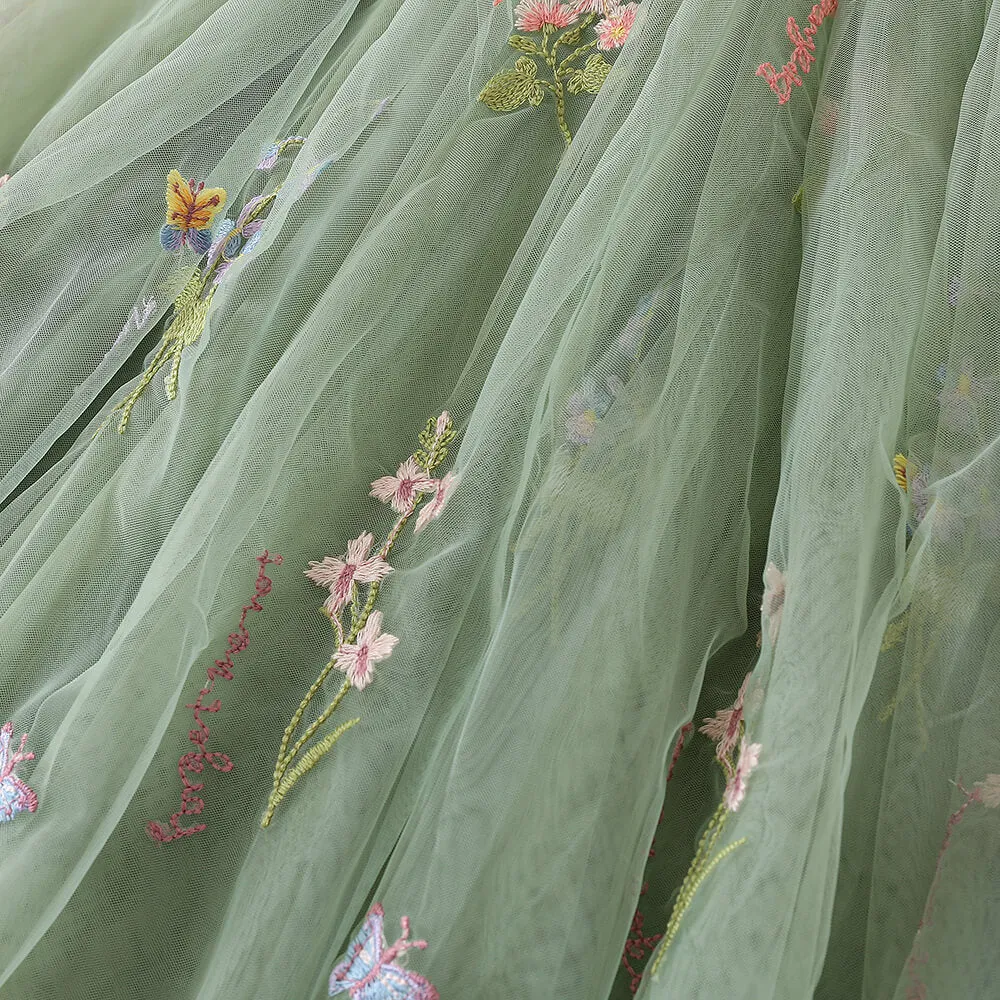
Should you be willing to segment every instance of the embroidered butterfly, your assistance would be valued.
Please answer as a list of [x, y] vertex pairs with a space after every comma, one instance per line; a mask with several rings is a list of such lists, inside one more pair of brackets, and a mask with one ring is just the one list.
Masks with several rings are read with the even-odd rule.
[[211, 230], [214, 218], [226, 203], [226, 191], [221, 188], [205, 188], [204, 182], [197, 183], [193, 180], [185, 180], [178, 170], [174, 169], [168, 174], [166, 193], [166, 223], [160, 231], [160, 243], [166, 250], [177, 250], [188, 244], [199, 254], [207, 252], [212, 244]]
[[13, 724], [9, 722], [0, 727], [0, 822], [10, 821], [16, 814], [24, 811], [35, 812], [38, 805], [36, 793], [15, 775], [14, 770], [18, 763], [34, 759], [34, 753], [23, 753], [28, 734], [22, 735], [19, 750], [12, 754], [10, 748], [13, 731]]
[[351, 1000], [439, 1000], [439, 994], [435, 987], [421, 976], [398, 965], [394, 960], [412, 948], [423, 950], [428, 944], [424, 941], [409, 941], [410, 926], [408, 917], [401, 917], [402, 936], [391, 946], [387, 947], [384, 935], [384, 909], [377, 902], [369, 912], [361, 929], [349, 947], [343, 961], [335, 967], [331, 975], [329, 995], [333, 997], [348, 991]]

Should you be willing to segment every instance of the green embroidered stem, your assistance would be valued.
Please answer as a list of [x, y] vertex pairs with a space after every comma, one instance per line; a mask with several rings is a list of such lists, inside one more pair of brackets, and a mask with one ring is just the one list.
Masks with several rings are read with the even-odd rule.
[[569, 68], [571, 63], [582, 54], [596, 47], [598, 41], [595, 39], [581, 46], [574, 50], [559, 63], [557, 73], [561, 78]]
[[354, 718], [344, 723], [328, 735], [315, 746], [305, 753], [297, 765], [285, 776], [269, 798], [267, 809], [261, 821], [262, 828], [268, 827], [277, 807], [298, 780], [316, 765], [322, 757], [326, 755], [347, 731], [360, 722], [360, 718]]
[[274, 785], [276, 791], [281, 779], [291, 761], [325, 721], [327, 721], [351, 689], [350, 681], [345, 681], [329, 706], [307, 729], [303, 735], [296, 742], [288, 752], [279, 758], [280, 776], [277, 767]]

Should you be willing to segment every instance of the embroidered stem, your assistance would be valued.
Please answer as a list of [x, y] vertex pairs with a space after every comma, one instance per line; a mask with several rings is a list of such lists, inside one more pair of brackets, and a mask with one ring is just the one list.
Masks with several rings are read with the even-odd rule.
[[344, 723], [304, 754], [302, 758], [289, 774], [285, 775], [269, 799], [266, 811], [260, 825], [265, 828], [269, 826], [275, 811], [285, 796], [303, 775], [307, 773], [332, 749], [340, 737], [360, 721], [360, 716]]
[[208, 705], [203, 700], [214, 692], [216, 679], [233, 680], [233, 656], [249, 647], [249, 634], [245, 624], [249, 613], [263, 611], [260, 599], [271, 592], [273, 584], [266, 571], [268, 565], [280, 565], [283, 561], [280, 555], [271, 556], [266, 550], [257, 560], [259, 569], [255, 584], [255, 593], [249, 604], [244, 606], [235, 632], [230, 634], [223, 659], [215, 661], [207, 671], [208, 683], [200, 689], [195, 703], [184, 706], [192, 709], [196, 727], [188, 732], [189, 741], [198, 749], [182, 755], [177, 763], [182, 785], [181, 808], [169, 818], [169, 829], [156, 821], [147, 822], [147, 831], [152, 838], [163, 844], [203, 831], [207, 824], [199, 823], [183, 828], [179, 822], [182, 817], [201, 814], [206, 804], [198, 794], [204, 789], [204, 782], [192, 780], [190, 775], [202, 775], [206, 762], [217, 771], [225, 773], [233, 769], [233, 762], [227, 754], [207, 751], [210, 729], [200, 713], [217, 713], [221, 708], [221, 701], [217, 698]]

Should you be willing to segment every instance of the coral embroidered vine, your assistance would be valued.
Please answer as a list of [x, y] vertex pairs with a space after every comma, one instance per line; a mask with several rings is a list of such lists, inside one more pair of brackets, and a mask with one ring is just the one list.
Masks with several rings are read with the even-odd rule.
[[[264, 222], [282, 188], [279, 183], [271, 193], [251, 198], [246, 202], [235, 220], [224, 219], [213, 234], [214, 219], [227, 203], [227, 192], [221, 188], [205, 188], [204, 182], [185, 180], [176, 169], [168, 174], [166, 193], [166, 224], [160, 229], [160, 243], [166, 251], [182, 251], [186, 246], [205, 256], [175, 300], [158, 349], [136, 385], [110, 412], [93, 436], [98, 437], [116, 414], [120, 414], [117, 429], [120, 435], [126, 431], [134, 407], [156, 375], [169, 364], [164, 381], [167, 398], [172, 401], [177, 395], [183, 350], [199, 341], [204, 329], [216, 289], [233, 263], [254, 250], [260, 240]], [[306, 139], [294, 135], [266, 150], [257, 170], [269, 170], [286, 150], [299, 149]], [[319, 174], [316, 169], [309, 181]], [[136, 313], [136, 329], [140, 328]], [[127, 334], [127, 325], [120, 336]]]
[[207, 671], [207, 684], [201, 688], [195, 702], [184, 706], [193, 710], [195, 727], [189, 731], [188, 738], [197, 749], [184, 753], [178, 761], [178, 771], [182, 782], [181, 809], [170, 817], [169, 828], [155, 821], [147, 823], [147, 832], [156, 841], [166, 843], [201, 832], [207, 827], [203, 822], [184, 827], [180, 822], [183, 817], [201, 815], [206, 804], [199, 794], [204, 788], [204, 781], [191, 778], [203, 774], [206, 762], [217, 771], [224, 773], [231, 771], [234, 765], [232, 759], [226, 754], [208, 750], [210, 731], [201, 713], [217, 713], [222, 706], [219, 698], [206, 705], [203, 700], [214, 693], [216, 679], [233, 680], [233, 656], [247, 649], [249, 642], [246, 620], [249, 613], [263, 611], [260, 599], [272, 591], [273, 582], [266, 574], [268, 565], [280, 565], [283, 557], [265, 552], [256, 558], [260, 568], [255, 583], [255, 593], [249, 604], [244, 606], [235, 632], [230, 634], [223, 659], [215, 661]]
[[839, 0], [823, 0], [814, 5], [808, 17], [808, 26], [802, 31], [793, 17], [789, 17], [786, 28], [789, 39], [794, 47], [789, 61], [778, 72], [770, 62], [759, 66], [756, 72], [756, 76], [762, 76], [777, 96], [779, 105], [786, 103], [790, 99], [792, 86], [802, 86], [803, 81], [798, 72], [809, 73], [811, 65], [815, 60], [815, 46], [814, 37], [827, 16], [835, 15]]
[[[636, 967], [643, 961], [664, 935], [660, 934], [649, 935], [644, 931], [645, 915], [642, 911], [642, 898], [648, 893], [648, 882], [644, 882], [640, 891], [640, 898], [634, 913], [630, 930], [630, 936], [626, 939], [622, 956], [622, 964], [629, 977], [629, 989], [632, 994], [637, 993], [644, 972]], [[671, 782], [676, 764], [680, 756], [688, 736], [694, 727], [692, 722], [687, 722], [682, 726], [673, 750], [665, 783]], [[652, 860], [655, 856], [655, 835], [649, 847], [648, 858]], [[657, 823], [657, 828], [662, 822], [664, 812], [662, 808]]]
[[716, 742], [716, 758], [727, 780], [722, 800], [710, 820], [698, 844], [694, 858], [683, 881], [664, 933], [661, 945], [649, 970], [654, 979], [676, 935], [682, 920], [699, 888], [721, 861], [747, 841], [744, 836], [716, 852], [715, 849], [730, 814], [738, 810], [746, 794], [748, 779], [760, 760], [761, 745], [747, 742], [744, 708], [750, 676], [748, 672], [732, 707], [716, 711], [713, 719], [705, 719], [699, 731]]
[[[526, 104], [539, 107], [548, 92], [552, 97], [559, 129], [568, 146], [573, 139], [566, 117], [566, 94], [598, 94], [612, 67], [600, 53], [622, 48], [632, 30], [637, 10], [637, 3], [613, 4], [607, 0], [580, 0], [576, 3], [562, 3], [557, 0], [520, 0], [515, 10], [515, 23], [526, 35], [512, 34], [507, 43], [522, 54], [511, 67], [490, 77], [477, 99], [496, 112], [512, 111]], [[584, 42], [584, 31], [594, 24], [594, 37]], [[586, 63], [578, 61], [586, 55]], [[495, 7], [503, 0], [494, 0]]]
[[[388, 659], [400, 639], [382, 630], [383, 614], [374, 608], [383, 580], [393, 571], [387, 560], [408, 521], [420, 507], [413, 533], [417, 533], [442, 513], [458, 481], [452, 472], [436, 479], [434, 474], [446, 457], [455, 433], [450, 415], [446, 412], [430, 420], [419, 436], [419, 448], [399, 466], [396, 475], [381, 477], [372, 483], [371, 496], [391, 506], [399, 516], [382, 544], [373, 555], [374, 536], [366, 531], [348, 544], [346, 554], [341, 558], [328, 556], [318, 562], [311, 562], [305, 575], [330, 592], [321, 610], [329, 618], [336, 640], [335, 652], [306, 693], [283, 734], [275, 766], [272, 787], [261, 826], [268, 827], [279, 804], [298, 781], [322, 759], [348, 730], [360, 722], [360, 717], [350, 718], [333, 729], [307, 749], [307, 745], [336, 711], [353, 687], [360, 691], [373, 681], [376, 664]], [[311, 702], [335, 668], [347, 676], [330, 703], [293, 744], [292, 740]], [[360, 596], [359, 585], [368, 587], [364, 601]]]
[[37, 794], [14, 772], [17, 764], [35, 759], [33, 753], [24, 751], [28, 736], [23, 734], [17, 751], [11, 752], [11, 743], [13, 736], [13, 723], [7, 722], [0, 729], [0, 823], [10, 821], [20, 812], [34, 813], [38, 806]]
[[400, 961], [408, 950], [425, 950], [428, 942], [421, 940], [409, 941], [410, 924], [408, 916], [401, 917], [401, 935], [392, 946], [387, 945], [384, 933], [384, 911], [381, 904], [376, 903], [371, 908], [360, 930], [348, 948], [345, 958], [333, 969], [329, 983], [329, 996], [336, 996], [346, 992], [357, 1000], [439, 1000], [438, 990], [423, 977], [403, 967]]

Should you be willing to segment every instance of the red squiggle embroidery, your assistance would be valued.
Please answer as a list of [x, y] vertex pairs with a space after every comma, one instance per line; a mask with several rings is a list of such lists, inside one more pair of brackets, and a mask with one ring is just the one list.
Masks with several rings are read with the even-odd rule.
[[233, 769], [233, 762], [227, 754], [208, 751], [209, 727], [201, 717], [201, 712], [214, 713], [221, 709], [221, 701], [217, 698], [206, 706], [202, 700], [213, 693], [216, 679], [231, 680], [233, 676], [233, 655], [245, 650], [250, 643], [245, 621], [250, 611], [260, 612], [264, 609], [259, 599], [271, 593], [273, 582], [266, 574], [267, 565], [280, 565], [283, 561], [280, 555], [271, 556], [266, 550], [255, 560], [260, 564], [255, 584], [255, 593], [250, 603], [242, 608], [237, 630], [228, 636], [227, 648], [223, 659], [214, 661], [214, 665], [207, 669], [208, 683], [199, 692], [195, 703], [184, 706], [192, 709], [196, 727], [189, 731], [188, 737], [198, 750], [183, 754], [178, 761], [178, 770], [182, 784], [181, 809], [170, 817], [169, 825], [173, 832], [156, 821], [147, 822], [147, 831], [154, 840], [165, 843], [203, 831], [207, 827], [203, 822], [182, 828], [179, 822], [181, 817], [201, 814], [206, 804], [198, 794], [204, 789], [204, 782], [192, 780], [191, 775], [202, 775], [206, 762], [217, 771], [225, 773]]
[[[641, 982], [643, 973], [635, 968], [630, 960], [640, 961], [646, 957], [648, 952], [652, 950], [662, 937], [662, 933], [648, 936], [643, 933], [644, 919], [640, 903], [636, 908], [633, 918], [629, 936], [626, 940], [622, 956], [622, 963], [630, 977], [630, 992], [635, 994]], [[670, 781], [673, 775], [675, 766], [684, 746], [687, 737], [694, 728], [693, 722], [687, 722], [682, 727], [673, 750], [666, 780]], [[655, 858], [655, 835], [649, 849], [648, 858]], [[640, 899], [648, 893], [648, 883], [644, 883], [640, 892]], [[662, 807], [657, 826], [662, 822], [663, 812]]]
[[770, 88], [778, 95], [778, 104], [784, 104], [790, 99], [792, 86], [802, 86], [803, 82], [799, 72], [808, 73], [811, 65], [815, 60], [815, 46], [814, 37], [825, 18], [836, 13], [839, 0], [823, 0], [813, 6], [808, 18], [808, 26], [802, 31], [793, 17], [789, 17], [787, 24], [787, 34], [794, 48], [790, 60], [777, 72], [771, 63], [761, 64], [756, 71], [756, 75], [764, 77]]

